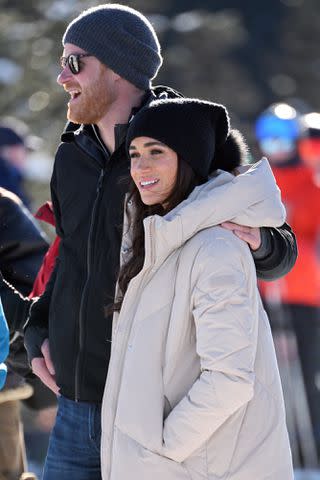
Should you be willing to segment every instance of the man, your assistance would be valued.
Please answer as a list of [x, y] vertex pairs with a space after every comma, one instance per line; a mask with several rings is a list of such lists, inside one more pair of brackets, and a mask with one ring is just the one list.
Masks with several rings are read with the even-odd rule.
[[[32, 307], [29, 323], [25, 331], [25, 340], [33, 370], [59, 397], [58, 416], [52, 433], [43, 479], [48, 480], [55, 478], [84, 480], [100, 479], [100, 409], [110, 353], [112, 321], [104, 315], [104, 307], [112, 302], [119, 263], [124, 196], [126, 192], [126, 183], [120, 180], [128, 175], [129, 162], [126, 156], [124, 143], [128, 122], [137, 109], [153, 98], [179, 95], [171, 89], [163, 87], [152, 89], [151, 82], [157, 73], [162, 61], [159, 43], [153, 28], [146, 18], [133, 9], [116, 4], [107, 4], [89, 9], [69, 24], [63, 38], [64, 51], [61, 61], [62, 69], [57, 81], [70, 95], [68, 106], [69, 121], [82, 125], [75, 131], [66, 131], [57, 152], [51, 186], [57, 232], [61, 239], [58, 261], [44, 294]], [[263, 231], [261, 246], [260, 231], [229, 225], [245, 238], [249, 236], [257, 250], [257, 267], [264, 278], [285, 273], [294, 263], [296, 256], [294, 238], [289, 228]]]

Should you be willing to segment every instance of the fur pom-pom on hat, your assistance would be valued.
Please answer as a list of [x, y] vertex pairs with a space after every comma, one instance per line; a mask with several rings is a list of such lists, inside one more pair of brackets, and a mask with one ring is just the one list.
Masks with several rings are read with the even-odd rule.
[[231, 129], [225, 143], [223, 144], [216, 150], [213, 162], [215, 169], [219, 169], [231, 172], [242, 164], [246, 164], [249, 152], [247, 145], [243, 136], [239, 130], [235, 129]]

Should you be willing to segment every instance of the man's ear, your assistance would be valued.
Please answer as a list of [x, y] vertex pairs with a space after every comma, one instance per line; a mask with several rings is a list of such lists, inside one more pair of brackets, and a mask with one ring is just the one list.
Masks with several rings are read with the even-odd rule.
[[116, 81], [120, 81], [122, 78], [120, 75], [114, 72], [113, 71], [114, 80]]

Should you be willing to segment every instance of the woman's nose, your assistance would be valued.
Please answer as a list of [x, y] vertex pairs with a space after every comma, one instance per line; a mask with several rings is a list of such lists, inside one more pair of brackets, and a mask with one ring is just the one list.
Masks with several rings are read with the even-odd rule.
[[146, 156], [141, 156], [139, 159], [138, 163], [137, 161], [137, 166], [140, 171], [149, 170], [151, 165], [150, 161], [149, 160]]

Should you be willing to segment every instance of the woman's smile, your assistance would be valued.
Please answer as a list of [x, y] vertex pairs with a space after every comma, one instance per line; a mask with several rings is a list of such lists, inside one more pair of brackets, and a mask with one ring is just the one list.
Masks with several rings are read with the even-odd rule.
[[131, 143], [129, 149], [131, 161], [131, 175], [141, 195], [142, 202], [147, 205], [164, 204], [171, 194], [173, 190], [177, 177], [178, 163], [178, 158], [176, 153], [166, 145], [159, 141], [148, 137], [137, 137]]
[[140, 187], [144, 189], [149, 189], [156, 185], [161, 180], [157, 179], [144, 179], [139, 182]]

